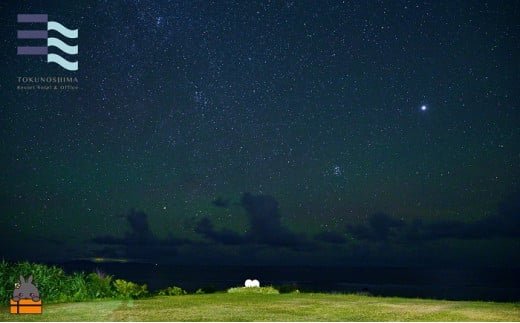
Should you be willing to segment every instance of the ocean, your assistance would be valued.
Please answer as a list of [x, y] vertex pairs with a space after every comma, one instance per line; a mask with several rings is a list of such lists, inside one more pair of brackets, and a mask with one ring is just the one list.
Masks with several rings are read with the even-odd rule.
[[200, 288], [220, 290], [243, 285], [246, 279], [258, 279], [262, 285], [289, 286], [304, 292], [357, 293], [385, 296], [455, 300], [474, 300], [503, 302], [508, 301], [520, 301], [520, 269], [478, 268], [450, 268], [347, 267], [291, 266], [206, 266], [198, 265], [190, 266], [135, 263], [95, 263], [83, 261], [77, 261], [60, 264], [67, 272], [80, 271], [87, 273], [99, 270], [114, 277], [148, 285], [149, 290], [153, 291], [170, 286], [178, 286], [192, 293]]

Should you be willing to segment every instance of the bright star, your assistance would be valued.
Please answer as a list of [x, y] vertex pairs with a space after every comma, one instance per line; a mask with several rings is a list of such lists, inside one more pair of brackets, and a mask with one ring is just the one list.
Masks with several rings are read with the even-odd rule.
[[422, 105], [421, 108], [422, 111], [426, 111], [427, 110], [427, 106], [426, 105]]

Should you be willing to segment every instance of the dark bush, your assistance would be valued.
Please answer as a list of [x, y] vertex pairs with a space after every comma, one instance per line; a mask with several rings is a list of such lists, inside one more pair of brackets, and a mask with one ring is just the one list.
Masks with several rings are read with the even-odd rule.
[[176, 286], [172, 286], [165, 289], [161, 290], [158, 291], [157, 295], [162, 296], [175, 296], [186, 295], [187, 293], [186, 291], [181, 288]]
[[[87, 275], [82, 272], [66, 275], [63, 269], [53, 266], [27, 262], [11, 263], [4, 260], [0, 263], [0, 300], [1, 304], [8, 304], [12, 296], [15, 284], [19, 281], [20, 274], [26, 278], [33, 274], [33, 282], [40, 292], [40, 296], [46, 303], [63, 302], [72, 302], [103, 298], [116, 298], [133, 299], [142, 298], [150, 295], [146, 285], [141, 285], [131, 282], [120, 280], [113, 281], [112, 276], [107, 275], [98, 270]], [[170, 293], [176, 293], [173, 289]]]
[[66, 277], [66, 283], [63, 287], [62, 294], [62, 300], [75, 302], [88, 300], [90, 297], [87, 285], [85, 273], [74, 273]]
[[211, 294], [217, 292], [217, 288], [213, 285], [210, 285], [200, 288], [201, 291], [206, 294]]
[[146, 284], [140, 285], [135, 283], [120, 279], [116, 279], [113, 283], [115, 290], [115, 297], [125, 299], [136, 299], [143, 298], [149, 295]]
[[112, 286], [112, 276], [106, 275], [101, 274], [99, 271], [95, 273], [91, 273], [86, 277], [87, 282], [87, 286], [90, 298], [108, 298], [113, 296], [114, 292]]

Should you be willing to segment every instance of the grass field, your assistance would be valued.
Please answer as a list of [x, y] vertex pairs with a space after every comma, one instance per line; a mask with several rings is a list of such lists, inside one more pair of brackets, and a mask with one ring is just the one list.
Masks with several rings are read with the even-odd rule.
[[504, 303], [432, 300], [376, 297], [370, 296], [331, 294], [245, 294], [218, 293], [214, 294], [157, 297], [141, 300], [113, 300], [73, 303], [43, 304], [43, 314], [31, 314], [19, 315], [9, 314], [8, 306], [0, 306], [0, 321], [516, 321], [520, 320], [520, 303]]

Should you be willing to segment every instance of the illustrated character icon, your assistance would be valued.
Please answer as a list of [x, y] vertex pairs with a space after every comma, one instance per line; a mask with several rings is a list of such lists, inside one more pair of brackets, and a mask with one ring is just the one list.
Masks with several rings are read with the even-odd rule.
[[38, 290], [36, 286], [32, 284], [33, 278], [31, 274], [26, 282], [24, 278], [21, 274], [20, 277], [20, 283], [15, 284], [15, 288], [13, 292], [13, 300], [18, 302], [21, 299], [31, 299], [36, 302], [40, 300], [40, 295]]

